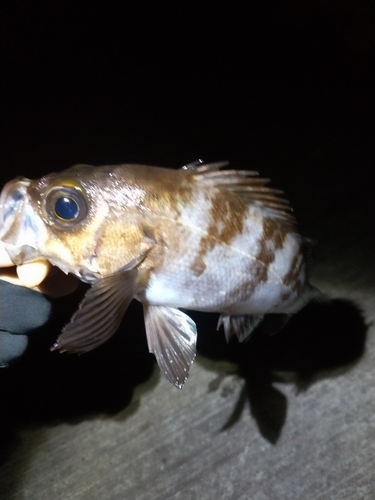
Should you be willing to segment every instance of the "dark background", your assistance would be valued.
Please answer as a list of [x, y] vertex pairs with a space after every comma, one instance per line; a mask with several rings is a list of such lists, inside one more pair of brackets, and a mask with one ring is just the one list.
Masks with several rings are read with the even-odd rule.
[[[55, 2], [20, 2], [2, 2], [4, 68], [2, 100], [3, 115], [1, 183], [17, 175], [34, 177], [78, 163], [105, 164], [135, 162], [174, 167], [202, 158], [207, 161], [229, 160], [233, 167], [255, 169], [285, 191], [294, 208], [302, 233], [317, 240], [317, 261], [327, 265], [327, 277], [338, 254], [374, 232], [374, 73], [374, 3], [336, 1], [214, 3], [198, 7], [186, 2]], [[367, 244], [360, 257], [360, 266], [372, 261], [374, 248]], [[339, 281], [338, 275], [332, 272], [332, 282]], [[353, 260], [353, 265], [359, 264], [358, 255]]]
[[[32, 178], [82, 162], [97, 165], [130, 162], [177, 167], [202, 157], [205, 161], [229, 160], [233, 167], [255, 169], [285, 191], [299, 221], [301, 232], [317, 241], [316, 258], [319, 271], [333, 285], [339, 284], [348, 266], [339, 263], [344, 252], [353, 278], [368, 267], [366, 287], [374, 288], [374, 162], [375, 158], [374, 109], [375, 12], [373, 1], [307, 1], [301, 2], [214, 2], [198, 7], [189, 2], [2, 2], [1, 11], [3, 30], [2, 152], [0, 184], [20, 174]], [[48, 328], [22, 360], [2, 375], [6, 410], [3, 431], [9, 452], [14, 445], [18, 427], [34, 422], [72, 421], [97, 410], [115, 413], [130, 401], [133, 387], [151, 375], [153, 358], [148, 356], [140, 307], [133, 303], [126, 319], [127, 337], [119, 335], [105, 346], [81, 358], [50, 355], [48, 348], [59, 329], [77, 306], [78, 297], [65, 298], [56, 308], [54, 329]], [[262, 339], [241, 351], [235, 346], [227, 347], [222, 338], [211, 334], [217, 321], [202, 315], [195, 316], [200, 330], [199, 352], [210, 358], [235, 357], [242, 375], [259, 388], [252, 395], [252, 412], [264, 437], [275, 443], [286, 417], [286, 402], [269, 395], [274, 414], [263, 408], [270, 387], [270, 369], [286, 367], [306, 378], [319, 371], [350, 363], [363, 353], [366, 328], [355, 306], [337, 302], [328, 310], [309, 310], [296, 320], [298, 326], [311, 324], [310, 330], [295, 343], [293, 332], [275, 343]], [[358, 254], [358, 242], [366, 241]]]
[[[345, 251], [353, 247], [353, 268], [373, 262], [374, 248], [372, 237], [359, 255], [355, 255], [355, 244], [374, 233], [374, 71], [374, 4], [370, 2], [219, 2], [198, 7], [186, 2], [58, 2], [4, 2], [2, 8], [4, 67], [2, 100], [3, 114], [1, 182], [19, 175], [34, 177], [78, 163], [107, 164], [134, 162], [174, 167], [202, 158], [207, 161], [229, 160], [233, 167], [255, 169], [285, 191], [294, 208], [302, 233], [317, 240], [316, 258], [333, 284], [342, 279], [332, 263]], [[122, 349], [106, 347], [85, 357], [51, 356], [47, 348], [77, 305], [79, 298], [74, 296], [58, 303], [45, 345], [36, 347], [36, 353], [45, 352], [47, 366], [43, 369], [69, 370], [72, 383], [85, 359], [92, 377], [107, 348], [108, 363], [115, 354], [121, 366]], [[137, 338], [142, 329], [141, 344], [130, 349], [127, 372], [134, 372], [134, 352], [147, 354], [141, 310], [133, 305], [126, 320], [126, 330], [131, 324]], [[17, 372], [21, 387], [26, 367], [22, 366], [6, 375], [13, 385]], [[202, 332], [198, 346], [208, 355], [213, 354], [212, 347]], [[35, 361], [30, 357], [30, 376], [35, 377]], [[65, 390], [69, 392], [72, 384], [64, 378]], [[354, 352], [358, 354], [363, 346], [363, 337]], [[122, 404], [123, 400], [107, 403], [114, 406]], [[85, 406], [78, 395], [76, 404]]]
[[36, 176], [80, 162], [99, 164], [135, 162], [176, 167], [199, 158], [207, 161], [228, 159], [234, 167], [256, 168], [264, 175], [271, 175], [275, 185], [285, 189], [302, 221], [306, 211], [312, 214], [319, 203], [319, 188], [327, 185], [334, 191], [348, 181], [349, 187], [369, 188], [365, 178], [374, 163], [374, 98], [373, 85], [374, 27], [372, 2], [215, 2], [198, 7], [188, 2], [21, 2], [2, 2], [4, 64], [2, 101], [4, 122], [1, 178], [7, 180], [17, 174]]

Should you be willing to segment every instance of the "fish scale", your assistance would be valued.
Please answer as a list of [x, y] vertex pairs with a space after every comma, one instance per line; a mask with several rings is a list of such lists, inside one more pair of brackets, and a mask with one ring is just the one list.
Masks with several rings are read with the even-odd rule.
[[185, 309], [220, 313], [218, 328], [222, 325], [227, 341], [235, 334], [241, 342], [246, 340], [267, 313], [282, 313], [286, 320], [317, 294], [308, 281], [304, 255], [304, 240], [296, 230], [296, 224], [288, 202], [282, 197], [280, 191], [267, 186], [268, 181], [252, 171], [228, 169], [227, 162], [205, 164], [199, 161], [176, 170], [132, 164], [97, 167], [81, 165], [34, 180], [16, 178], [4, 187], [0, 200], [0, 238], [14, 263], [20, 264], [44, 258], [67, 273], [72, 273], [91, 285], [77, 311], [63, 330], [51, 350], [83, 354], [103, 343], [116, 332], [131, 300], [135, 298], [143, 304], [148, 345], [166, 378], [181, 389], [185, 385], [196, 351], [197, 328]]

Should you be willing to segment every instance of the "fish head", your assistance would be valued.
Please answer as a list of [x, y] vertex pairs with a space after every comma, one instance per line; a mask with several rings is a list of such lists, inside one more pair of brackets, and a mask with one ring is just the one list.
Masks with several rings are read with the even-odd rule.
[[58, 173], [53, 173], [36, 180], [18, 177], [4, 186], [0, 199], [0, 239], [13, 262], [17, 265], [34, 261], [41, 258], [48, 260], [65, 272], [74, 274], [84, 281], [91, 282], [99, 278], [117, 271], [137, 256], [144, 239], [140, 242], [137, 205], [134, 201], [134, 191], [127, 198], [123, 193], [127, 182], [121, 183], [119, 178], [113, 179], [109, 167], [105, 170], [87, 165], [78, 165]]

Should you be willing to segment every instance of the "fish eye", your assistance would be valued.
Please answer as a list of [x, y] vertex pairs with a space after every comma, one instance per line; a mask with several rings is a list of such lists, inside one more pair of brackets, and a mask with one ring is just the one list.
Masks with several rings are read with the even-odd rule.
[[72, 224], [76, 224], [82, 221], [87, 216], [87, 205], [85, 197], [80, 189], [66, 186], [59, 186], [50, 191], [46, 198], [46, 211], [51, 221], [61, 227], [71, 227]]
[[57, 216], [61, 219], [66, 220], [74, 220], [79, 214], [79, 207], [76, 201], [72, 198], [64, 196], [57, 199], [55, 203], [55, 212]]

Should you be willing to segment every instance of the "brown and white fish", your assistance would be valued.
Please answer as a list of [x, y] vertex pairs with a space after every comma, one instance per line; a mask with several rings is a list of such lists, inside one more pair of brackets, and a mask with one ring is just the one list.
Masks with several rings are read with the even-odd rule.
[[182, 309], [221, 313], [218, 326], [223, 325], [227, 341], [234, 333], [241, 342], [247, 339], [255, 327], [267, 313], [291, 314], [302, 308], [314, 293], [307, 279], [303, 239], [297, 232], [289, 204], [280, 196], [281, 192], [266, 186], [268, 181], [252, 171], [223, 169], [228, 163], [203, 164], [199, 161], [176, 170], [132, 164], [95, 167], [87, 165], [77, 165], [64, 171], [47, 175], [36, 181], [19, 177], [5, 185], [1, 195], [0, 208], [0, 238], [14, 263], [19, 264], [44, 258], [67, 273], [72, 273], [91, 286], [71, 321], [64, 329], [53, 348], [62, 352], [84, 353], [100, 345], [115, 333], [133, 297], [143, 304], [148, 345], [166, 378], [180, 388], [185, 384], [196, 353], [197, 326]]

